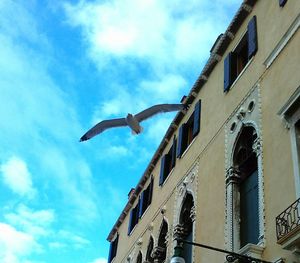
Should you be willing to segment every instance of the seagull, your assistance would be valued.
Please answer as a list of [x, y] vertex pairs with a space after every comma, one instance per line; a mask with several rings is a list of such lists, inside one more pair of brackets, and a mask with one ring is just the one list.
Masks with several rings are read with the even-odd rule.
[[101, 133], [105, 130], [111, 128], [127, 126], [131, 128], [133, 134], [137, 134], [141, 133], [143, 129], [140, 125], [140, 121], [141, 122], [159, 113], [176, 111], [184, 109], [186, 107], [182, 104], [158, 104], [146, 109], [135, 115], [129, 113], [125, 118], [121, 118], [105, 120], [101, 121], [89, 130], [80, 138], [80, 142], [88, 140], [97, 135]]

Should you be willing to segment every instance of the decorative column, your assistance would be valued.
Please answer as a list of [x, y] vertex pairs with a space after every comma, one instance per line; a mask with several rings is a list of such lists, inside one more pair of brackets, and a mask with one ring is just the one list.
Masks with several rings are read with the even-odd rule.
[[194, 204], [191, 208], [190, 214], [190, 218], [191, 218], [193, 224], [196, 220], [196, 208]]
[[263, 172], [262, 155], [262, 141], [260, 137], [258, 136], [253, 143], [252, 147], [253, 151], [256, 155], [257, 159], [258, 177], [258, 181], [259, 201], [259, 244], [264, 244], [264, 227], [265, 223], [264, 212], [264, 190], [263, 175], [262, 170]]
[[240, 172], [234, 167], [230, 167], [226, 172], [226, 218], [228, 249], [232, 251], [239, 249], [240, 243], [240, 235], [239, 237], [240, 229], [240, 214], [239, 205], [240, 201], [239, 188], [239, 184], [241, 179], [240, 176]]

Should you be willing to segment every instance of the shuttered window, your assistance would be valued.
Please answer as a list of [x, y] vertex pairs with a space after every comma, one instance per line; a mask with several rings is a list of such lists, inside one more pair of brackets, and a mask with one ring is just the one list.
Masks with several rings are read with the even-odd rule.
[[232, 51], [228, 53], [224, 60], [224, 92], [228, 92], [231, 86], [236, 79], [246, 66], [249, 61], [256, 53], [258, 48], [257, 37], [257, 27], [256, 16], [253, 16], [251, 20], [249, 21], [246, 34], [243, 36], [236, 48]]
[[139, 210], [139, 217], [140, 219], [146, 210], [150, 205], [152, 200], [153, 184], [153, 178], [151, 178], [151, 181], [147, 188], [143, 191], [140, 197]]
[[169, 152], [162, 157], [161, 162], [160, 174], [159, 185], [161, 186], [164, 182], [170, 173], [173, 168], [175, 167], [176, 159], [176, 149], [177, 141], [175, 137], [174, 135], [172, 147], [170, 148]]
[[286, 4], [287, 0], [279, 0], [279, 6], [282, 7]]
[[128, 234], [129, 236], [131, 232], [135, 226], [138, 222], [139, 217], [139, 213], [140, 199], [138, 203], [131, 211], [130, 214], [128, 229]]
[[180, 158], [189, 145], [197, 135], [200, 131], [201, 117], [201, 100], [199, 100], [195, 105], [194, 111], [187, 122], [181, 125], [179, 129], [178, 137], [177, 154], [177, 158]]
[[187, 147], [187, 134], [186, 123], [182, 124], [180, 128], [179, 127], [178, 140], [177, 152], [177, 156], [179, 159]]
[[115, 257], [117, 252], [118, 240], [119, 236], [118, 233], [114, 241], [111, 242], [110, 245], [108, 260], [108, 263], [110, 263]]
[[200, 121], [201, 105], [201, 100], [200, 100], [196, 103], [194, 111], [193, 129], [192, 131], [193, 137], [193, 138], [199, 133], [200, 129]]
[[256, 16], [255, 16], [249, 21], [247, 29], [248, 45], [248, 60], [249, 60], [254, 56], [257, 51], [258, 46], [257, 41], [257, 31], [256, 20]]

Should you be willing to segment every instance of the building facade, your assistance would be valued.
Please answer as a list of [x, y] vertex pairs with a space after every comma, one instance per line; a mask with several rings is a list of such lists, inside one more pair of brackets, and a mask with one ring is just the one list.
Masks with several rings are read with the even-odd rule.
[[[300, 65], [300, 14], [300, 0], [244, 0], [225, 32], [219, 36], [211, 50], [210, 57], [196, 82], [183, 102], [188, 108], [178, 113], [168, 129], [162, 141], [136, 187], [130, 193], [129, 200], [109, 234], [108, 239], [111, 243], [108, 262], [169, 262], [173, 256], [177, 238], [200, 243], [272, 262], [300, 263]], [[226, 262], [225, 254], [185, 244], [183, 246], [185, 262]]]

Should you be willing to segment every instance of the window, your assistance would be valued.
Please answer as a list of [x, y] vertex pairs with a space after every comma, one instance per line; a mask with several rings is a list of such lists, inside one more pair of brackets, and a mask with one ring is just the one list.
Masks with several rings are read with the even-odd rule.
[[194, 111], [187, 122], [183, 124], [182, 125], [179, 129], [178, 141], [177, 152], [177, 157], [180, 158], [184, 152], [193, 140], [196, 137], [200, 130], [201, 110], [201, 100], [199, 100], [195, 105]]
[[286, 122], [286, 126], [289, 130], [291, 135], [291, 145], [292, 157], [294, 172], [294, 177], [296, 194], [296, 198], [300, 198], [300, 86], [299, 86], [278, 113]]
[[238, 183], [239, 197], [235, 196], [236, 200], [239, 200], [240, 230], [239, 229], [240, 248], [244, 247], [247, 243], [258, 244], [259, 240], [259, 221], [258, 176], [258, 167], [257, 156], [253, 150], [252, 146], [257, 136], [255, 129], [252, 127], [244, 127], [239, 137], [234, 151], [233, 160], [234, 167], [238, 170], [239, 176]]
[[152, 200], [153, 184], [153, 177], [151, 177], [151, 181], [147, 188], [143, 191], [140, 198], [139, 207], [139, 218], [141, 218], [143, 214], [144, 214], [146, 210], [150, 205]]
[[151, 235], [150, 238], [147, 250], [146, 257], [146, 262], [151, 263], [155, 262], [154, 261], [153, 257], [152, 256], [153, 249], [154, 243], [153, 237]]
[[165, 262], [167, 254], [167, 250], [166, 239], [168, 232], [168, 226], [167, 222], [163, 219], [162, 225], [161, 226], [158, 240], [158, 244], [156, 248], [155, 247], [155, 251], [159, 260], [158, 262]]
[[147, 188], [142, 192], [139, 198], [139, 200], [136, 206], [131, 210], [130, 215], [129, 223], [128, 228], [128, 234], [129, 236], [135, 226], [138, 222], [138, 221], [142, 216], [148, 207], [151, 203], [152, 199], [153, 185], [153, 177], [151, 177], [151, 181]]
[[128, 234], [129, 236], [131, 232], [135, 226], [138, 222], [139, 216], [139, 204], [140, 200], [137, 205], [131, 210], [130, 215], [129, 223], [128, 228]]
[[282, 7], [286, 4], [287, 0], [279, 0], [279, 6]]
[[243, 70], [249, 61], [255, 54], [258, 48], [257, 40], [256, 17], [255, 15], [248, 23], [247, 31], [235, 49], [228, 54], [224, 61], [224, 92], [228, 92], [231, 86]]
[[161, 167], [160, 174], [159, 185], [161, 186], [164, 182], [173, 168], [175, 167], [176, 159], [176, 147], [177, 141], [175, 136], [174, 135], [172, 147], [170, 149], [168, 153], [164, 155], [161, 159]]
[[110, 263], [115, 257], [117, 252], [118, 240], [119, 236], [118, 233], [115, 239], [115, 240], [110, 243], [110, 248], [109, 252], [108, 263]]
[[[182, 206], [181, 213], [180, 211], [179, 223], [183, 228], [183, 230], [181, 238], [188, 241], [193, 242], [193, 221], [191, 217], [191, 212], [192, 208], [194, 205], [193, 197], [189, 192], [186, 196]], [[186, 263], [191, 263], [192, 261], [192, 246], [187, 244], [184, 244], [183, 249], [183, 256], [185, 260]]]
[[142, 263], [142, 254], [140, 250], [137, 257], [136, 263]]

